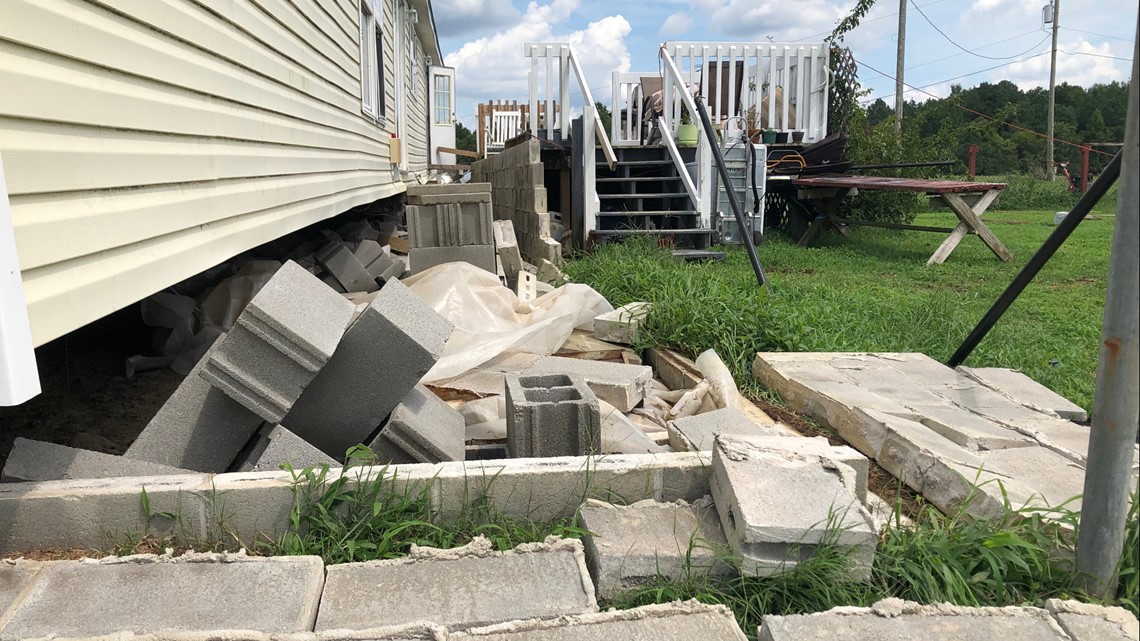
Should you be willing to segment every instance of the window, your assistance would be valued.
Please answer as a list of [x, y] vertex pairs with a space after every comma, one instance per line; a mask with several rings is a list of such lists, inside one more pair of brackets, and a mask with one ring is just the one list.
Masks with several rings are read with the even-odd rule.
[[385, 78], [383, 58], [384, 46], [383, 22], [382, 14], [378, 14], [374, 4], [377, 0], [360, 0], [361, 66], [361, 89], [362, 109], [365, 114], [381, 120], [386, 117]]
[[451, 88], [451, 79], [448, 75], [440, 74], [435, 74], [433, 79], [434, 91], [434, 123], [437, 125], [448, 125], [452, 124]]

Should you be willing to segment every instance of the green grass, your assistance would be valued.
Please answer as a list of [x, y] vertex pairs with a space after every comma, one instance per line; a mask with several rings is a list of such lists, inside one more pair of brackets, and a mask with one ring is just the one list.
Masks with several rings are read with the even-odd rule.
[[[1068, 192], [1068, 181], [1062, 175], [1052, 182], [1031, 175], [1015, 174], [1000, 176], [980, 176], [975, 179], [980, 182], [1000, 182], [1008, 184], [992, 207], [993, 210], [1013, 211], [1046, 209], [1053, 211], [1068, 211], [1077, 201], [1081, 194]], [[1097, 205], [1096, 211], [1111, 213], [1115, 207], [1117, 188], [1115, 183]]]
[[573, 519], [539, 522], [511, 517], [501, 513], [483, 497], [473, 497], [470, 505], [456, 518], [439, 523], [433, 516], [428, 489], [405, 481], [386, 467], [376, 465], [375, 456], [364, 446], [349, 451], [344, 474], [332, 476], [326, 464], [293, 471], [293, 490], [297, 498], [287, 531], [274, 541], [262, 545], [259, 551], [269, 555], [318, 555], [330, 564], [395, 558], [407, 555], [412, 545], [446, 548], [462, 546], [482, 534], [499, 550], [510, 549], [523, 543], [543, 541], [549, 535], [578, 538], [584, 533]]
[[[743, 387], [756, 389], [750, 368], [756, 351], [918, 351], [945, 362], [1053, 229], [1051, 211], [992, 212], [984, 219], [1016, 258], [1010, 264], [999, 261], [977, 238], [968, 235], [943, 265], [927, 267], [926, 261], [946, 236], [940, 233], [857, 228], [846, 239], [834, 233], [824, 234], [812, 248], [801, 248], [780, 234], [771, 234], [758, 250], [773, 290], [770, 296], [757, 285], [744, 251], [731, 248], [724, 263], [675, 264], [667, 251], [645, 242], [614, 244], [567, 264], [566, 271], [575, 281], [590, 284], [615, 305], [642, 300], [655, 303], [641, 338], [643, 346], [667, 346], [691, 355], [715, 347]], [[1091, 407], [1114, 216], [1100, 213], [1086, 219], [974, 352], [966, 365], [1016, 368], [1087, 409]], [[953, 214], [925, 213], [917, 217], [917, 224], [952, 227]]]

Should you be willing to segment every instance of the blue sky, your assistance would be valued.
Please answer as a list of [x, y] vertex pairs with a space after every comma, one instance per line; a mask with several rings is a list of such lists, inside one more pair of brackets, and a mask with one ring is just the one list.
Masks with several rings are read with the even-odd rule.
[[[802, 42], [821, 41], [854, 4], [852, 0], [446, 0], [433, 0], [432, 4], [446, 64], [457, 68], [457, 116], [466, 126], [474, 126], [475, 103], [493, 98], [526, 100], [528, 66], [522, 44], [534, 41], [572, 41], [595, 99], [609, 103], [612, 70], [656, 72], [658, 44], [665, 41]], [[948, 95], [952, 83], [966, 86], [1009, 79], [1025, 89], [1048, 84], [1050, 43], [1041, 23], [1041, 9], [1047, 0], [908, 0], [905, 81], [927, 92], [908, 91], [907, 97], [921, 100]], [[1085, 85], [1129, 78], [1138, 11], [1137, 0], [1062, 0], [1057, 81]], [[882, 96], [892, 105], [899, 1], [879, 0], [858, 29], [847, 36], [846, 43], [861, 63], [859, 76], [871, 99]], [[915, 4], [935, 26], [972, 55], [963, 51], [937, 32], [916, 9]], [[868, 67], [888, 72], [886, 78]]]

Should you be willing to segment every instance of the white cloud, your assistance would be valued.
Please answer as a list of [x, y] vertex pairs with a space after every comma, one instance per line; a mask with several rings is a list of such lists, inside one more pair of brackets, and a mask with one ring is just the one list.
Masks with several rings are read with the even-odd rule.
[[683, 12], [678, 12], [668, 16], [662, 24], [659, 30], [658, 34], [662, 36], [670, 36], [682, 34], [688, 31], [692, 25], [692, 20], [689, 15]]
[[[1100, 56], [1126, 57], [1128, 55], [1113, 50], [1107, 42], [1097, 46], [1082, 39], [1068, 43], [1059, 43], [1057, 61], [1057, 83], [1066, 82], [1087, 87], [1093, 84], [1128, 80], [1128, 62]], [[995, 81], [1007, 79], [1016, 84], [1024, 90], [1036, 87], [1048, 87], [1050, 56], [1044, 55], [1010, 65], [1006, 68], [990, 74], [990, 78]]]
[[793, 2], [786, 0], [690, 0], [691, 5], [696, 9], [709, 15], [709, 25], [716, 31], [727, 36], [749, 40], [764, 41], [770, 36], [775, 41], [796, 41], [818, 33], [829, 33], [840, 19], [846, 15], [849, 3], [837, 0], [797, 0]]
[[[579, 7], [579, 0], [553, 0], [543, 5], [532, 0], [516, 26], [470, 41], [445, 56], [445, 63], [456, 69], [460, 106], [465, 100], [473, 103], [490, 99], [525, 100], [527, 96], [530, 61], [524, 54], [524, 44], [528, 42], [570, 42], [596, 99], [608, 102], [609, 98], [601, 88], [609, 86], [612, 71], [629, 71], [631, 57], [624, 41], [633, 28], [623, 16], [609, 16], [590, 23], [583, 29], [567, 33], [557, 29]], [[577, 82], [572, 80], [572, 91], [578, 91]], [[474, 118], [461, 118], [470, 126]], [[461, 114], [468, 111], [461, 106]]]
[[457, 37], [473, 33], [483, 29], [500, 27], [510, 24], [519, 18], [520, 14], [512, 5], [510, 0], [435, 0], [432, 4], [435, 21], [441, 38]]

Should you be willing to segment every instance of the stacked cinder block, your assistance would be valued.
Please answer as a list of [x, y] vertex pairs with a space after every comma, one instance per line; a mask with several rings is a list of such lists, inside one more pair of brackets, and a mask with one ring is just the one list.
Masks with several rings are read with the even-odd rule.
[[406, 210], [409, 239], [409, 260], [412, 273], [418, 273], [440, 264], [451, 262], [467, 262], [490, 272], [496, 273], [496, 257], [492, 224], [492, 197], [490, 184], [481, 183], [411, 186], [407, 191], [408, 205]]
[[551, 237], [551, 218], [548, 209], [548, 199], [540, 153], [540, 143], [536, 140], [529, 140], [521, 144], [508, 148], [501, 153], [473, 163], [472, 168], [472, 180], [491, 184], [495, 220], [511, 220], [523, 258], [536, 265], [544, 258], [557, 265], [562, 265], [561, 244]]
[[509, 375], [506, 378], [507, 428], [508, 449], [514, 457], [580, 456], [600, 452], [601, 438], [600, 410], [597, 398], [582, 379], [562, 374], [551, 374], [539, 376], [527, 376]]

